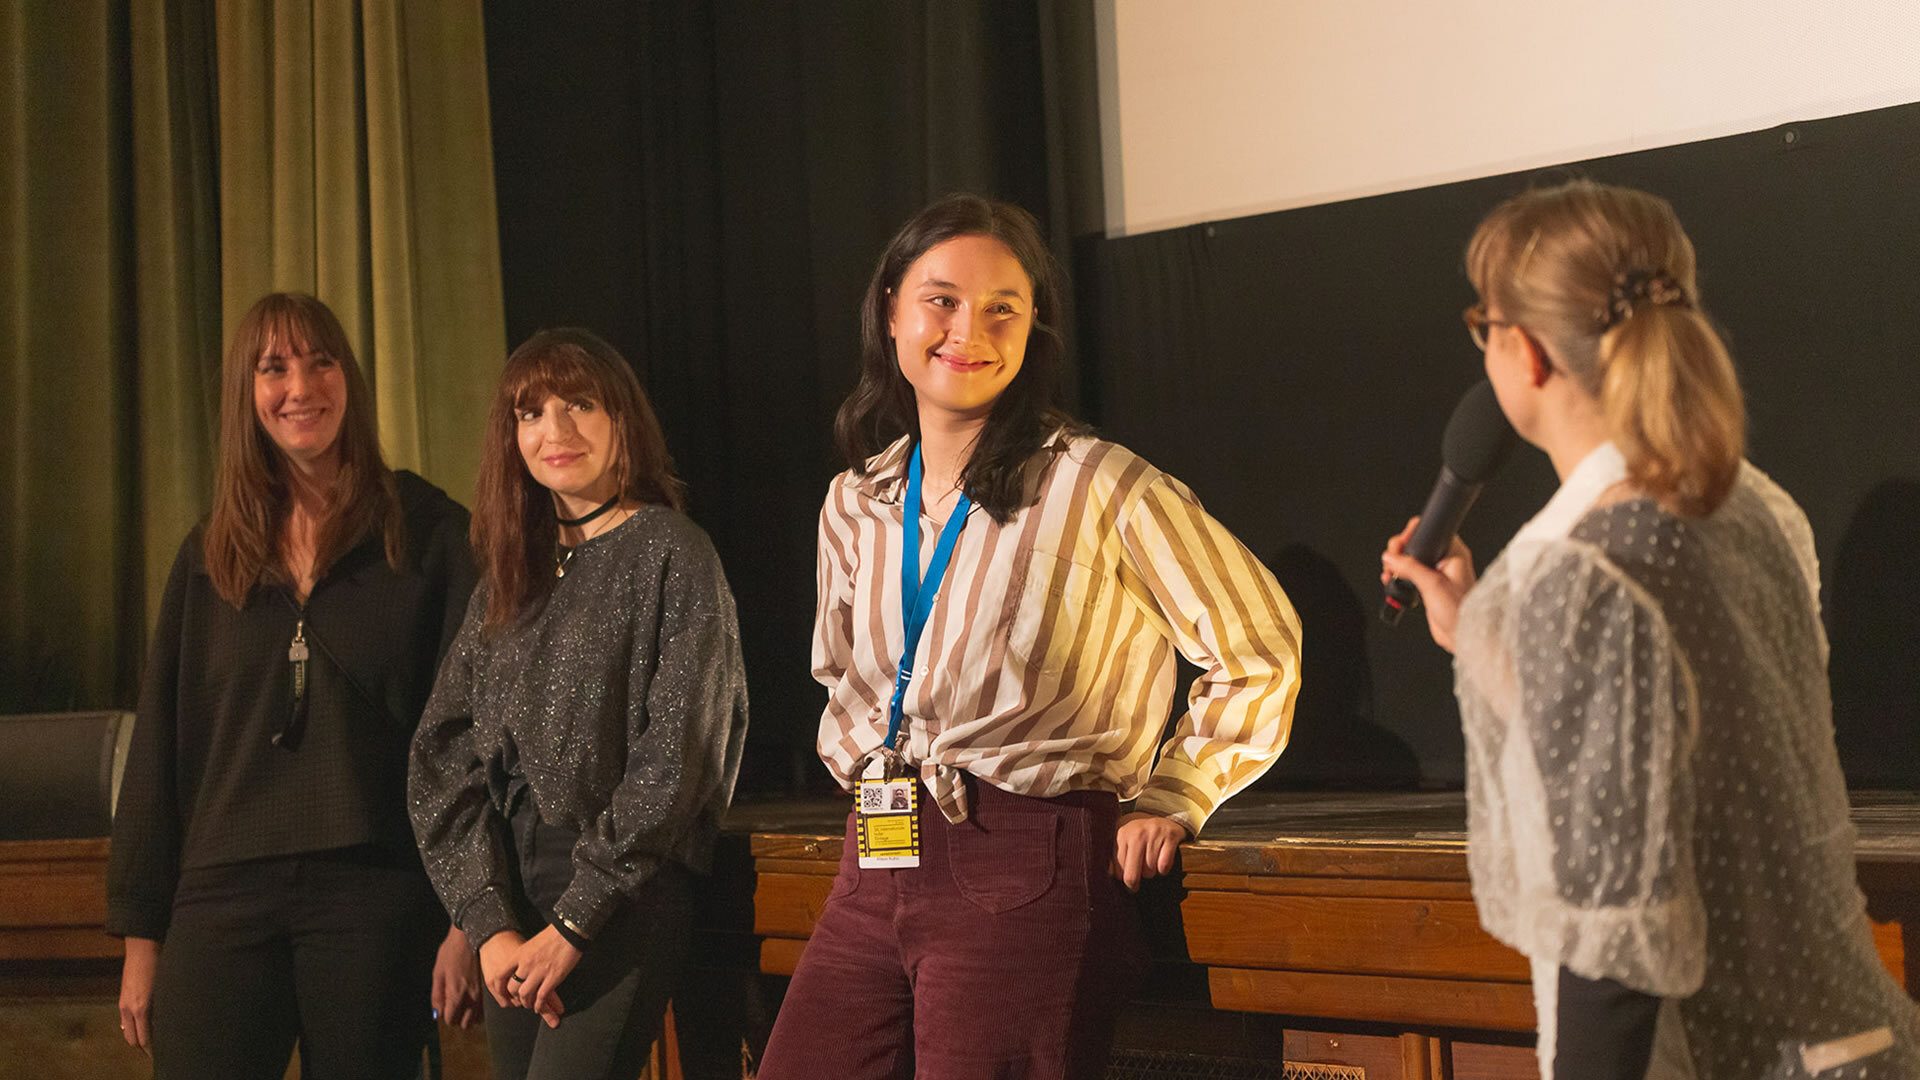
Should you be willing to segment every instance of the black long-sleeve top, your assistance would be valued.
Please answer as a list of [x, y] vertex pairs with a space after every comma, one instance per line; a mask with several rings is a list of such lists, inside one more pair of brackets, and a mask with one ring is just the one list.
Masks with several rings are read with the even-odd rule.
[[[476, 577], [467, 538], [469, 514], [441, 491], [411, 472], [395, 473], [407, 536], [402, 567], [388, 566], [383, 534], [372, 530], [321, 575], [303, 607], [285, 584], [256, 584], [238, 611], [217, 595], [203, 560], [203, 525], [186, 536], [169, 576], [154, 633], [113, 827], [108, 877], [108, 931], [120, 935], [162, 939], [168, 927], [175, 888], [182, 870], [370, 844], [410, 856], [414, 845], [404, 802], [408, 744], [441, 658], [459, 625]], [[288, 725], [294, 698], [289, 647], [302, 617], [309, 651], [306, 710], [298, 737], [272, 743]]]
[[504, 630], [485, 632], [486, 586], [477, 588], [414, 740], [410, 780], [413, 822], [429, 873], [448, 911], [476, 949], [495, 932], [516, 927], [507, 831], [509, 800], [531, 796], [541, 820], [578, 832], [571, 882], [553, 912], [591, 938], [667, 859], [704, 871], [737, 775], [747, 722], [747, 698], [734, 601], [710, 540], [693, 522], [667, 507], [645, 506], [620, 525], [577, 546], [544, 606]]

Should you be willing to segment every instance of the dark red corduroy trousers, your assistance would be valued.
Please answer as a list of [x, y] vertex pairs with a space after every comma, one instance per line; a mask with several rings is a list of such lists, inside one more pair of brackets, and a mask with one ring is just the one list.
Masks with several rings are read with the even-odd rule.
[[759, 1080], [1083, 1080], [1103, 1076], [1116, 1014], [1145, 973], [1146, 954], [1133, 899], [1110, 874], [1118, 807], [1111, 793], [1079, 792], [1049, 799], [1013, 795], [968, 777], [971, 812], [968, 821], [951, 825], [920, 789], [921, 863], [916, 869], [859, 870], [851, 819], [839, 872], [780, 1011], [760, 1071]]

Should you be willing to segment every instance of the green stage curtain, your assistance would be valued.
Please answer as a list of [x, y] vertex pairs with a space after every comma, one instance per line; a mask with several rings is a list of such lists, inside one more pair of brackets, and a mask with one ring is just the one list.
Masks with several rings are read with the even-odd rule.
[[484, 409], [505, 349], [481, 7], [476, 0], [35, 0], [7, 6], [0, 22], [0, 377], [7, 389], [6, 458], [0, 478], [0, 712], [132, 704], [146, 629], [179, 540], [206, 510], [211, 496], [221, 352], [235, 321], [261, 293], [286, 289], [314, 292], [338, 312], [370, 377], [386, 455], [470, 502]]

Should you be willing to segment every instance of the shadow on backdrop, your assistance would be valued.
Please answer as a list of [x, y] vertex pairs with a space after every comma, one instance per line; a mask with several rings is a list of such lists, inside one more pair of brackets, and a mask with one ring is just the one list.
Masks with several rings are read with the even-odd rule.
[[1920, 653], [1920, 481], [1902, 478], [1883, 482], [1870, 491], [1855, 512], [1839, 544], [1832, 569], [1826, 608], [1832, 649], [1829, 667], [1836, 740], [1850, 788], [1920, 788], [1920, 682], [1915, 681]]
[[1288, 544], [1267, 563], [1299, 614], [1303, 639], [1302, 676], [1290, 744], [1276, 765], [1254, 786], [1266, 789], [1302, 789], [1325, 788], [1385, 789], [1417, 787], [1420, 777], [1419, 761], [1411, 746], [1395, 733], [1374, 722], [1374, 693], [1365, 634], [1369, 610], [1332, 561], [1302, 544]]

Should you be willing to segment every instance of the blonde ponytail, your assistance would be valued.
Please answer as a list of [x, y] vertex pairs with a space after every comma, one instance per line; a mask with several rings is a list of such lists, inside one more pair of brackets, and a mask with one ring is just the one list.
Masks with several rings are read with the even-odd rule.
[[1643, 304], [1603, 334], [1599, 343], [1600, 399], [1612, 438], [1626, 459], [1629, 476], [1670, 512], [1701, 517], [1715, 510], [1733, 488], [1744, 452], [1745, 418], [1742, 398], [1730, 356], [1718, 334], [1699, 312], [1682, 306]]
[[1671, 512], [1697, 517], [1713, 512], [1732, 490], [1744, 454], [1745, 420], [1742, 398], [1728, 349], [1698, 306], [1694, 250], [1667, 201], [1644, 192], [1584, 180], [1520, 194], [1495, 208], [1482, 223], [1467, 248], [1467, 271], [1483, 301], [1548, 345], [1556, 363], [1601, 405], [1610, 436], [1626, 458], [1631, 478]]

